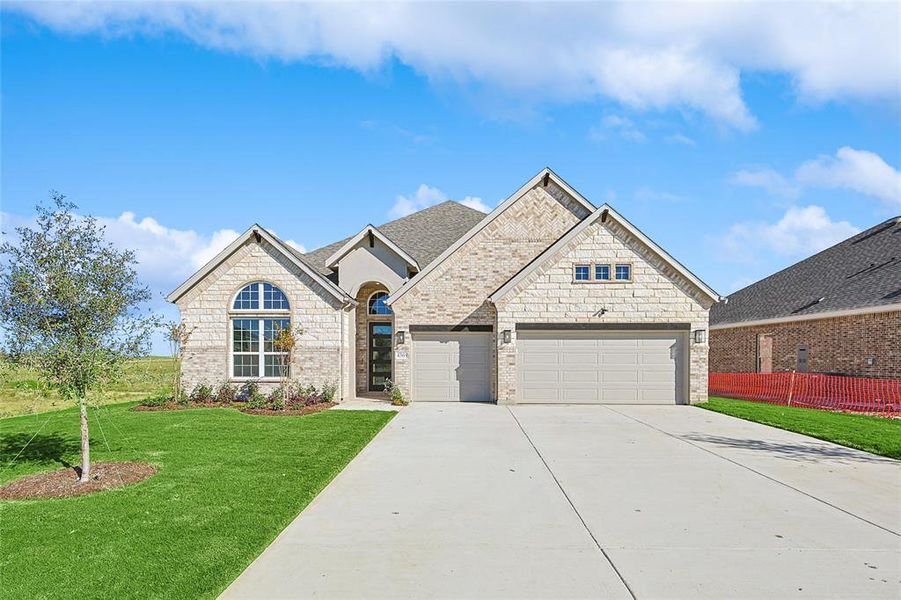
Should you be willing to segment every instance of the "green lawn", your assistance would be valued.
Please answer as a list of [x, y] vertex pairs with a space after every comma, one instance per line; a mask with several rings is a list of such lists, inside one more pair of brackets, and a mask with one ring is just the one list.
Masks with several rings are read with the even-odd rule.
[[[91, 393], [89, 399], [94, 404], [109, 404], [142, 399], [146, 397], [164, 393], [170, 393], [173, 387], [174, 359], [167, 357], [148, 357], [127, 362], [121, 380], [111, 385], [105, 390]], [[58, 394], [43, 387], [34, 371], [0, 361], [0, 417], [51, 411], [70, 407], [73, 403], [60, 398]]]
[[[165, 412], [139, 412], [128, 410], [133, 403], [91, 408], [91, 438], [94, 460], [144, 460], [158, 465], [158, 474], [133, 486], [77, 498], [34, 501], [0, 502], [0, 598], [212, 598], [221, 592], [317, 494], [351, 460], [390, 419], [394, 413], [369, 411], [330, 411], [302, 417], [266, 417], [245, 415], [233, 409], [200, 409]], [[78, 460], [78, 412], [72, 410], [0, 419], [0, 483], [34, 472], [55, 469]], [[11, 459], [39, 429], [40, 433], [15, 462]]]
[[854, 448], [901, 460], [901, 420], [870, 416], [831, 412], [822, 410], [783, 406], [728, 398], [711, 397], [708, 402], [697, 405], [703, 408], [748, 420], [807, 435]]

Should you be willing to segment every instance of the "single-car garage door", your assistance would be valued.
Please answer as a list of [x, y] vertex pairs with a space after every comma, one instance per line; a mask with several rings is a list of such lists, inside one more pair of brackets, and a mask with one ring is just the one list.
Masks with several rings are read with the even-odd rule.
[[413, 356], [413, 401], [446, 401], [485, 402], [490, 400], [490, 367], [492, 338], [490, 333], [416, 333], [412, 334]]
[[671, 331], [623, 332], [595, 331], [517, 331], [517, 377], [518, 401], [524, 403], [648, 404], [673, 404], [683, 402], [685, 333]]

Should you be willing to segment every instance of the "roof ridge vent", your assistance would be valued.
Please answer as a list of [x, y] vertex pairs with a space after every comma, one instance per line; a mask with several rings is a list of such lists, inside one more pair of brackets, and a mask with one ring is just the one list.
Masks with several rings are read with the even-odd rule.
[[860, 238], [855, 240], [851, 242], [852, 246], [868, 239], [886, 231], [893, 228], [901, 222], [901, 217], [898, 218], [893, 219], [889, 222], [881, 226], [877, 226], [878, 229], [873, 230], [868, 233], [864, 232]]

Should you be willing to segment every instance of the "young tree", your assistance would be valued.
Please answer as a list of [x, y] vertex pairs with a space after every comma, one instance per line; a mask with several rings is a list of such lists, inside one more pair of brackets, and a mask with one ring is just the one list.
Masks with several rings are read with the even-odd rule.
[[282, 389], [283, 398], [287, 399], [288, 393], [288, 383], [291, 377], [290, 368], [293, 362], [297, 338], [303, 334], [303, 330], [299, 325], [293, 329], [277, 327], [272, 342], [274, 351], [278, 353], [277, 358], [277, 363], [279, 367], [280, 388]]
[[189, 328], [185, 323], [171, 322], [167, 324], [167, 330], [171, 353], [174, 360], [174, 400], [179, 401], [182, 397], [181, 368], [185, 354], [187, 345], [196, 327]]
[[120, 251], [104, 240], [104, 229], [92, 217], [80, 217], [74, 213], [76, 206], [57, 193], [53, 193], [51, 206], [37, 205], [36, 228], [17, 227], [18, 243], [5, 242], [0, 247], [0, 252], [6, 259], [0, 267], [0, 323], [4, 327], [10, 358], [37, 368], [42, 377], [64, 397], [77, 401], [80, 409], [81, 437], [81, 482], [90, 479], [90, 451], [86, 397], [88, 392], [117, 377], [124, 360], [146, 354], [150, 334], [160, 323], [153, 315], [139, 312], [139, 306], [151, 298], [149, 290], [138, 284], [134, 267], [136, 261], [133, 251]]

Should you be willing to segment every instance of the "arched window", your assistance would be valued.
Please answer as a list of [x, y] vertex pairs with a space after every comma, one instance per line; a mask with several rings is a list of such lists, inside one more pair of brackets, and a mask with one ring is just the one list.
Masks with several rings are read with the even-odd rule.
[[385, 303], [388, 297], [388, 293], [383, 291], [373, 293], [369, 298], [368, 303], [368, 313], [371, 315], [390, 315], [394, 313], [389, 306]]
[[234, 302], [232, 306], [233, 310], [260, 310], [260, 298], [262, 297], [263, 303], [262, 310], [289, 310], [290, 307], [286, 296], [279, 288], [271, 284], [263, 282], [254, 282], [244, 287], [236, 294]]
[[290, 373], [286, 353], [276, 351], [275, 340], [279, 332], [291, 327], [289, 310], [290, 306], [286, 296], [277, 286], [263, 282], [254, 282], [243, 287], [235, 296], [231, 306], [232, 311], [241, 313], [240, 316], [233, 315], [231, 319], [231, 377], [242, 379], [265, 378], [274, 379]]

